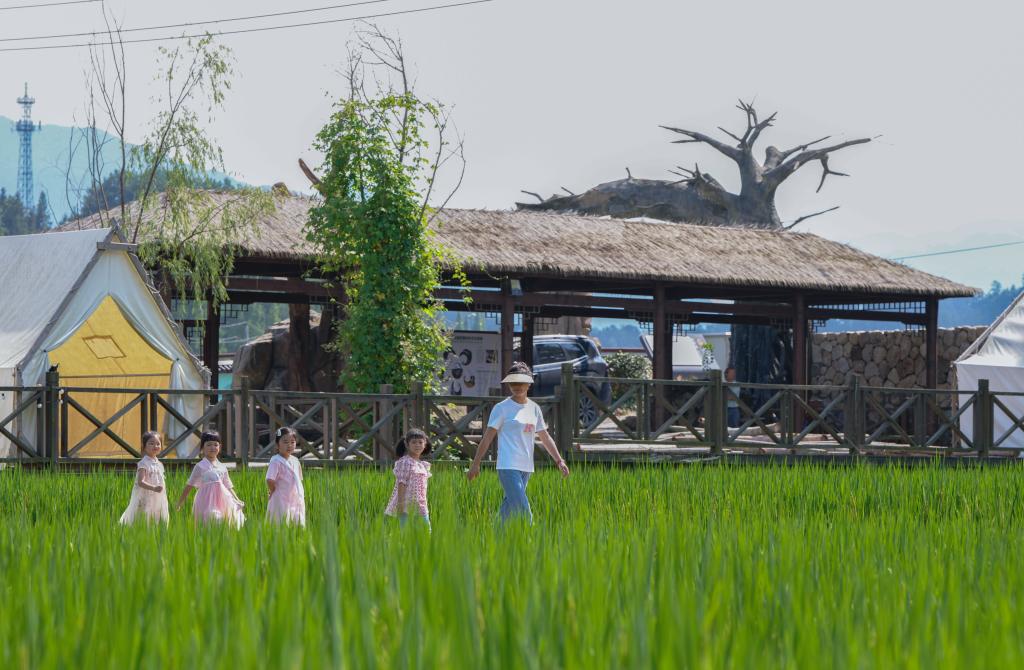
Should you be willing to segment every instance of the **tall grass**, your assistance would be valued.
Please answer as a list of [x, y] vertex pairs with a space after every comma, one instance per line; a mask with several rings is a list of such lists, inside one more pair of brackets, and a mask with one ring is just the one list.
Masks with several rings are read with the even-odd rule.
[[[232, 473], [250, 519], [241, 531], [215, 527], [194, 528], [187, 513], [175, 515], [169, 527], [119, 527], [116, 522], [129, 497], [131, 474], [0, 471], [0, 668], [133, 667], [568, 668], [689, 667], [1020, 667], [1024, 654], [1017, 603], [1024, 597], [1021, 467], [958, 470], [939, 467], [646, 467], [618, 470], [578, 468], [567, 482], [546, 470], [529, 482], [537, 525], [495, 527], [500, 488], [492, 471], [469, 486], [460, 471], [439, 466], [430, 486], [433, 533], [388, 524], [381, 514], [393, 481], [381, 471], [307, 472], [308, 529], [269, 527], [262, 522], [266, 498], [260, 471]], [[186, 472], [168, 475], [172, 501], [184, 483]]]

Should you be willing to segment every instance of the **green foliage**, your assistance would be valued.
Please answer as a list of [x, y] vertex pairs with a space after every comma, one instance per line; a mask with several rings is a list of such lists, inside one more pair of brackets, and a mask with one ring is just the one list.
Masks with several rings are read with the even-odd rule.
[[[224, 171], [223, 154], [215, 140], [206, 133], [204, 125], [223, 104], [232, 76], [230, 48], [216, 44], [209, 34], [197, 40], [171, 48], [160, 47], [161, 59], [159, 81], [166, 85], [168, 99], [150, 125], [150, 134], [132, 152], [130, 171], [142, 175], [132, 219], [131, 238], [141, 241], [139, 256], [149, 267], [157, 267], [168, 276], [180, 295], [199, 300], [209, 297], [216, 304], [227, 300], [225, 278], [231, 273], [239, 241], [246, 236], [259, 236], [259, 218], [274, 209], [272, 194], [253, 188], [243, 188], [222, 199], [211, 198], [205, 191], [196, 187], [213, 171]], [[157, 179], [164, 180], [162, 197], [157, 190]]]
[[35, 209], [26, 209], [19, 198], [15, 195], [8, 195], [5, 189], [0, 188], [0, 235], [21, 235], [42, 232], [49, 228], [50, 222], [46, 194], [41, 192]]
[[434, 170], [423, 134], [425, 121], [438, 118], [438, 106], [420, 100], [410, 93], [390, 93], [374, 99], [345, 99], [337, 103], [333, 115], [317, 136], [314, 147], [324, 154], [320, 204], [311, 210], [306, 235], [319, 251], [320, 265], [326, 274], [343, 276], [348, 301], [337, 344], [346, 360], [341, 382], [349, 392], [378, 392], [380, 384], [393, 384], [397, 392], [407, 392], [411, 381], [423, 381], [430, 389], [437, 386], [447, 335], [439, 316], [444, 307], [432, 297], [434, 288], [440, 284], [444, 252], [427, 227], [428, 208], [417, 188]]
[[84, 207], [98, 209], [103, 225], [119, 225], [127, 240], [139, 244], [139, 256], [146, 265], [172, 284], [179, 296], [218, 303], [228, 299], [224, 281], [233, 268], [239, 240], [259, 236], [259, 219], [274, 208], [273, 195], [255, 188], [241, 188], [215, 198], [203, 189], [209, 184], [209, 174], [224, 171], [223, 152], [204, 127], [223, 105], [232, 78], [231, 51], [208, 35], [196, 40], [190, 39], [172, 48], [160, 47], [156, 79], [161, 94], [154, 101], [160, 111], [150, 120], [148, 134], [140, 145], [128, 146], [123, 135], [126, 101], [123, 52], [112, 48], [113, 63], [108, 64], [105, 55], [92, 54], [93, 71], [90, 81], [92, 99], [101, 98], [110, 124], [121, 132], [116, 140], [123, 161], [114, 175], [103, 177], [95, 166], [104, 144], [110, 141], [105, 133], [101, 144], [87, 135], [93, 155], [94, 183]]
[[[612, 378], [625, 379], [652, 379], [652, 364], [649, 358], [644, 354], [625, 352], [621, 352], [604, 356], [608, 366], [608, 376]], [[619, 398], [629, 390], [630, 385], [612, 383], [612, 398]], [[636, 401], [630, 401], [623, 404], [623, 409], [636, 409]]]
[[[1024, 469], [1018, 463], [998, 468], [753, 466], [576, 468], [568, 481], [543, 468], [529, 481], [536, 525], [499, 528], [494, 519], [503, 493], [492, 470], [470, 486], [459, 469], [438, 464], [429, 487], [433, 532], [398, 526], [382, 514], [395, 479], [385, 470], [306, 470], [307, 529], [266, 526], [264, 471], [231, 472], [249, 519], [243, 530], [195, 526], [187, 512], [173, 513], [169, 527], [118, 527], [134, 473], [0, 470], [0, 667], [9, 668], [514, 668], [1014, 668], [1024, 664], [1024, 645], [1015, 615], [1024, 594], [1024, 574], [1018, 567], [1024, 548], [1024, 507], [1014, 504], [1024, 486]], [[168, 490], [173, 501], [186, 481], [187, 470], [168, 470]]]

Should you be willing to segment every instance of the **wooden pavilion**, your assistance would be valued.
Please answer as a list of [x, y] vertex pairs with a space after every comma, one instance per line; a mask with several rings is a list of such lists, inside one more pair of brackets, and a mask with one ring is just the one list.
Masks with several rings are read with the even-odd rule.
[[[812, 234], [522, 211], [446, 210], [438, 213], [430, 224], [438, 239], [460, 258], [470, 283], [471, 304], [465, 304], [466, 290], [453, 285], [440, 287], [436, 294], [451, 309], [500, 314], [503, 370], [513, 361], [515, 320], [522, 319], [522, 351], [529, 357], [535, 320], [565, 316], [586, 316], [636, 319], [649, 325], [655, 340], [653, 370], [655, 379], [671, 379], [671, 345], [674, 329], [688, 323], [770, 324], [793, 328], [793, 384], [807, 384], [810, 324], [835, 318], [895, 322], [926, 329], [928, 388], [937, 387], [937, 320], [939, 299], [972, 296], [977, 290]], [[227, 285], [231, 304], [278, 303], [301, 305], [344, 298], [339, 288], [329, 288], [317, 274], [314, 250], [303, 234], [312, 198], [277, 195], [277, 210], [260, 221], [260, 233], [237, 241], [240, 254]], [[204, 361], [211, 370], [217, 370], [219, 319], [211, 309], [204, 330]], [[102, 218], [95, 216], [67, 224], [64, 229], [100, 227]], [[214, 201], [233, 197], [228, 193], [209, 192]]]

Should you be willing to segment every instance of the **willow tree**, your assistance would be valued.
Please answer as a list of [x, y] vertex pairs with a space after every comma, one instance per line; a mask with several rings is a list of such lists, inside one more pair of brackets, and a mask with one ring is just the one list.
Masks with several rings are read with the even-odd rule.
[[[217, 303], [227, 300], [225, 281], [233, 267], [239, 240], [259, 235], [258, 220], [275, 208], [272, 195], [258, 188], [241, 187], [214, 199], [203, 187], [213, 175], [226, 173], [222, 150], [206, 128], [223, 106], [233, 76], [232, 51], [209, 35], [182, 40], [172, 48], [158, 48], [153, 102], [157, 110], [145, 124], [146, 131], [141, 143], [132, 145], [127, 139], [128, 128], [133, 123], [129, 71], [135, 64], [127, 58], [119, 24], [105, 13], [107, 35], [90, 46], [90, 64], [86, 74], [86, 124], [77, 143], [73, 141], [69, 156], [85, 147], [89, 165], [90, 193], [100, 199], [98, 216], [102, 225], [117, 226], [130, 242], [139, 244], [139, 256], [150, 270], [158, 270], [157, 279], [171, 284], [180, 296]], [[114, 142], [118, 161], [113, 165], [104, 164], [105, 145]], [[112, 194], [103, 185], [113, 175], [118, 183]]]

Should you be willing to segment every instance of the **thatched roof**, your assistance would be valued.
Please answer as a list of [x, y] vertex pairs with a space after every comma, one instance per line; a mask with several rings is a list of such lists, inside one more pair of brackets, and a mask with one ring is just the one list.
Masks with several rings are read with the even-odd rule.
[[[646, 220], [632, 220], [526, 211], [460, 210], [452, 209], [441, 212], [431, 223], [439, 239], [464, 261], [467, 271], [480, 269], [492, 274], [532, 276], [537, 275], [582, 279], [617, 279], [731, 287], [781, 288], [844, 293], [954, 297], [974, 295], [977, 290], [858, 250], [813, 234], [695, 225]], [[313, 200], [305, 197], [277, 196], [277, 211], [261, 220], [260, 235], [238, 241], [245, 255], [280, 259], [309, 260], [314, 251], [302, 232]], [[105, 225], [98, 215], [64, 225], [64, 229], [93, 228]], [[231, 198], [230, 193], [210, 193], [217, 202]]]

